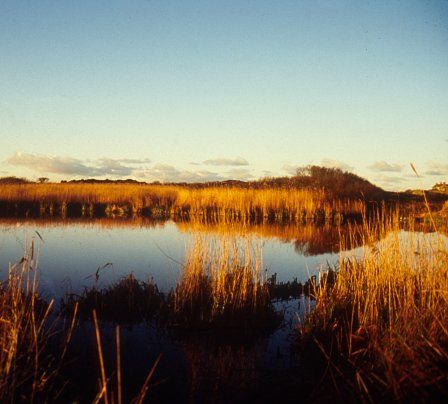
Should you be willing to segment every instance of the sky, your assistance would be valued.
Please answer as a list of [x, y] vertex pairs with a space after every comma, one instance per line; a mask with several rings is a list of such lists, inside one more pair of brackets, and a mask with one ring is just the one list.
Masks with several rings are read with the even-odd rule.
[[[44, 176], [53, 181], [76, 178], [132, 178], [145, 181], [201, 181], [294, 175], [296, 168], [311, 164], [340, 168], [357, 174], [388, 190], [427, 188], [448, 178], [448, 1], [358, 1], [338, 0], [286, 1], [241, 1], [99, 0], [91, 1], [1, 0], [0, 5], [0, 177], [12, 175], [34, 179]], [[419, 178], [411, 171], [410, 162], [418, 169]]]

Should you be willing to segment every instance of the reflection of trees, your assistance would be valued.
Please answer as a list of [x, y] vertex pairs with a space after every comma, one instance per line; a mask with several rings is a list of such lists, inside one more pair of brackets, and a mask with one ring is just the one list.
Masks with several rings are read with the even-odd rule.
[[297, 235], [293, 241], [295, 251], [302, 255], [309, 256], [322, 254], [326, 253], [337, 252], [340, 250], [340, 232], [345, 230], [343, 228], [332, 226], [305, 226], [307, 227], [304, 231]]
[[293, 243], [295, 251], [300, 254], [305, 256], [316, 255], [327, 253], [335, 253], [341, 250], [350, 249], [362, 245], [363, 240], [362, 233], [352, 226], [344, 225], [339, 226], [328, 224], [317, 225], [313, 224], [283, 223], [270, 223], [266, 222], [256, 223], [250, 223], [238, 221], [216, 221], [212, 222], [204, 220], [194, 220], [196, 221], [180, 222], [176, 223], [179, 230], [185, 232], [193, 231], [213, 235], [220, 235], [224, 234], [236, 236], [254, 235], [263, 238], [269, 238], [276, 239], [285, 243]]
[[362, 227], [344, 226], [336, 226], [327, 225], [323, 226], [310, 226], [310, 229], [307, 229], [306, 233], [301, 234], [293, 241], [295, 251], [301, 255], [310, 256], [328, 253], [337, 253], [341, 251], [348, 250], [358, 247], [364, 244], [363, 230]]
[[[237, 220], [218, 220], [212, 221], [198, 218], [185, 221], [176, 222], [177, 229], [182, 232], [197, 232], [212, 235], [219, 235], [244, 236], [251, 235], [266, 239], [275, 239], [285, 243], [292, 243], [296, 252], [302, 255], [309, 256], [327, 253], [336, 253], [340, 251], [360, 247], [364, 242], [366, 230], [363, 225], [357, 225], [306, 224], [286, 222], [282, 223], [276, 222], [271, 223], [264, 221], [251, 223], [247, 221]], [[30, 218], [18, 220], [14, 218], [0, 218], [0, 225], [15, 226], [19, 223], [26, 225], [35, 225], [41, 227], [51, 227], [77, 225], [84, 225], [89, 226], [94, 225], [104, 228], [154, 228], [166, 226], [167, 220], [150, 218], [139, 216], [114, 218], [108, 217], [94, 218], [84, 217], [69, 219], [65, 219], [58, 217], [52, 217]]]

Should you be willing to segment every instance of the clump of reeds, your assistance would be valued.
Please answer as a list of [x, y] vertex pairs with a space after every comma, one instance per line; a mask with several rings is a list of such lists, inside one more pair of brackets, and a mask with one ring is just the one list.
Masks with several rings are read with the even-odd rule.
[[195, 238], [193, 246], [188, 252], [183, 270], [182, 278], [174, 290], [172, 300], [174, 319], [174, 324], [183, 327], [225, 327], [230, 328], [271, 327], [277, 323], [278, 318], [271, 305], [268, 284], [262, 271], [261, 248], [253, 245], [247, 240], [241, 245], [234, 239], [224, 238], [218, 239], [199, 237]]
[[146, 281], [140, 281], [135, 278], [133, 274], [129, 274], [114, 284], [102, 289], [95, 285], [91, 288], [85, 288], [81, 294], [69, 293], [65, 299], [61, 301], [61, 307], [64, 312], [70, 314], [77, 305], [79, 309], [79, 316], [84, 319], [91, 317], [92, 310], [96, 310], [99, 316], [103, 320], [112, 320], [117, 322], [136, 323], [140, 322], [144, 320], [149, 320], [162, 313], [166, 307], [166, 297], [152, 280]]
[[[38, 295], [37, 268], [37, 260], [34, 253], [34, 242], [31, 242], [30, 249], [18, 264], [8, 266], [8, 278], [0, 283], [0, 402], [14, 402], [18, 400], [29, 402], [42, 401], [49, 397], [57, 397], [57, 382], [58, 370], [62, 362], [74, 325], [74, 321], [65, 337], [61, 338], [63, 345], [57, 356], [49, 351], [48, 346], [55, 332], [53, 328], [54, 323], [49, 318], [52, 310], [53, 302], [47, 303]], [[73, 313], [76, 317], [76, 307]]]
[[312, 346], [324, 361], [325, 375], [334, 382], [334, 389], [342, 396], [370, 400], [384, 398], [401, 400], [408, 398], [428, 399], [432, 395], [448, 395], [448, 244], [446, 239], [436, 233], [425, 236], [421, 234], [401, 231], [396, 220], [384, 220], [371, 224], [366, 222], [363, 231], [366, 243], [359, 255], [341, 254], [337, 275], [328, 283], [328, 277], [321, 279], [315, 293], [316, 307], [301, 329], [302, 341], [309, 354]]

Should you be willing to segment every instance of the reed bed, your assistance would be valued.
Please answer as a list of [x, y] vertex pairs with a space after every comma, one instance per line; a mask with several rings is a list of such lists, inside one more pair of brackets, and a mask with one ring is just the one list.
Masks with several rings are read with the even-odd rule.
[[266, 328], [277, 326], [280, 318], [275, 312], [271, 303], [272, 299], [287, 298], [288, 291], [294, 291], [293, 295], [304, 292], [310, 288], [296, 281], [290, 284], [277, 283], [275, 276], [268, 279], [262, 267], [261, 244], [257, 244], [246, 238], [223, 236], [213, 237], [196, 234], [187, 251], [184, 263], [180, 263], [181, 276], [176, 286], [169, 291], [161, 292], [153, 281], [138, 281], [132, 274], [105, 288], [100, 289], [96, 285], [78, 294], [69, 294], [60, 302], [63, 313], [70, 315], [77, 306], [80, 318], [90, 318], [92, 310], [96, 310], [100, 319], [129, 324], [145, 320], [155, 321], [158, 327], [174, 328], [179, 330], [225, 328], [231, 329]]
[[241, 328], [246, 329], [253, 327], [257, 328], [270, 327], [278, 324], [278, 318], [271, 304], [268, 285], [266, 281], [266, 276], [262, 271], [261, 248], [253, 245], [247, 240], [241, 245], [234, 239], [227, 238], [213, 239], [198, 236], [188, 252], [182, 276], [174, 291], [173, 302], [173, 308], [175, 325], [188, 328], [209, 327]]
[[338, 220], [347, 215], [359, 215], [365, 211], [365, 203], [359, 199], [335, 199], [321, 189], [275, 188], [262, 188], [258, 189], [231, 187], [214, 187], [196, 188], [178, 185], [92, 184], [58, 184], [54, 183], [42, 184], [1, 184], [0, 189], [0, 210], [10, 215], [42, 214], [76, 216], [93, 216], [98, 215], [121, 216], [137, 214], [166, 217], [171, 216], [187, 217], [191, 215], [212, 217], [284, 219], [300, 221], [307, 220]]
[[[423, 400], [436, 396], [448, 396], [448, 245], [446, 237], [433, 233], [423, 237], [422, 233], [402, 232], [395, 219], [365, 223], [362, 233], [366, 243], [359, 256], [342, 252], [337, 274], [329, 283], [327, 275], [322, 277], [315, 292], [316, 304], [315, 309], [301, 329], [301, 343], [309, 354], [311, 346], [317, 350], [311, 360], [316, 361], [316, 355], [324, 360], [327, 380], [332, 380], [334, 389], [342, 397], [375, 401], [381, 399], [405, 400], [409, 398]], [[377, 243], [379, 233], [381, 241]]]
[[[33, 403], [66, 401], [68, 394], [65, 389], [71, 381], [63, 378], [62, 373], [67, 367], [66, 357], [70, 349], [69, 345], [76, 328], [79, 304], [73, 301], [68, 315], [63, 322], [54, 316], [53, 301], [47, 302], [41, 298], [38, 289], [38, 255], [33, 239], [30, 246], [19, 263], [9, 266], [7, 279], [0, 283], [0, 402], [22, 402]], [[98, 393], [92, 402], [122, 403], [122, 392], [123, 388], [121, 362], [120, 329], [116, 326], [116, 369], [111, 375], [107, 376], [98, 319], [95, 310], [93, 310], [93, 319], [100, 373]], [[119, 292], [133, 290], [146, 295], [154, 295], [156, 291], [148, 291], [130, 275], [119, 284], [114, 296], [109, 296], [105, 298], [121, 298], [112, 308], [125, 310], [127, 309], [116, 305], [123, 303], [123, 295]], [[151, 380], [162, 356], [158, 355], [137, 395], [133, 398], [132, 403], [143, 403], [147, 395]], [[134, 312], [142, 308], [134, 306], [134, 301], [139, 300], [137, 295], [126, 295], [127, 302]], [[76, 367], [75, 358], [71, 358], [71, 367]], [[82, 391], [74, 392], [75, 398]]]
[[91, 288], [85, 288], [80, 294], [70, 293], [65, 298], [61, 300], [61, 309], [64, 314], [72, 315], [75, 308], [77, 307], [80, 319], [90, 319], [94, 309], [102, 320], [110, 320], [116, 322], [124, 322], [131, 324], [153, 319], [157, 316], [161, 316], [165, 311], [167, 306], [166, 297], [151, 280], [147, 281], [140, 281], [135, 278], [133, 274], [129, 274], [114, 284], [102, 289], [95, 285]]
[[58, 371], [65, 355], [74, 325], [73, 321], [67, 333], [60, 339], [64, 345], [59, 349], [57, 357], [48, 350], [48, 345], [55, 333], [54, 322], [49, 320], [52, 309], [53, 302], [47, 303], [40, 298], [37, 289], [37, 262], [34, 251], [34, 242], [31, 242], [30, 249], [18, 264], [9, 267], [7, 280], [0, 282], [0, 402], [42, 402], [51, 397], [56, 398], [60, 392], [61, 386], [58, 382]]

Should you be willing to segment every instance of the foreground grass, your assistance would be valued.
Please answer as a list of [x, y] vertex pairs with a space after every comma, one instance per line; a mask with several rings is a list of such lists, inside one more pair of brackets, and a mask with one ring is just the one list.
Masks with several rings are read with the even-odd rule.
[[[420, 233], [402, 233], [396, 223], [389, 222], [385, 224], [365, 225], [363, 231], [366, 243], [360, 256], [341, 255], [337, 276], [330, 278], [323, 276], [316, 291], [316, 307], [301, 329], [301, 344], [312, 360], [321, 359], [323, 378], [330, 382], [332, 394], [336, 392], [343, 398], [362, 398], [367, 401], [387, 398], [400, 400], [418, 397], [421, 401], [435, 395], [448, 395], [448, 246], [445, 238], [433, 232], [432, 237], [423, 238]], [[382, 242], [377, 243], [369, 242], [377, 239], [379, 233]]]
[[[54, 301], [46, 302], [38, 294], [38, 268], [33, 239], [29, 249], [19, 263], [9, 267], [7, 280], [0, 282], [0, 402], [24, 402], [31, 403], [67, 401], [65, 387], [72, 382], [63, 378], [62, 373], [69, 365], [76, 368], [73, 357], [68, 361], [71, 339], [77, 325], [78, 305], [75, 301], [71, 307], [69, 315], [65, 318], [68, 322], [55, 317]], [[106, 369], [96, 311], [93, 309], [93, 315], [100, 377], [98, 391], [92, 399], [96, 403], [122, 402], [121, 354], [119, 326], [116, 329], [116, 369], [106, 378]], [[161, 356], [158, 356], [138, 393], [131, 402], [136, 403], [143, 403], [147, 394], [150, 382]], [[123, 281], [127, 290], [135, 289], [132, 277]], [[76, 401], [75, 397], [82, 396], [82, 389], [78, 389], [70, 400]], [[95, 302], [95, 306], [101, 306], [100, 302]]]
[[[351, 228], [351, 236], [357, 240], [362, 239], [365, 246], [355, 253], [341, 253], [339, 268], [303, 285], [296, 282], [276, 286], [275, 277], [268, 279], [262, 269], [261, 247], [248, 242], [238, 243], [231, 237], [198, 237], [188, 251], [179, 282], [171, 293], [162, 294], [152, 282], [140, 282], [131, 276], [104, 290], [92, 289], [79, 296], [71, 296], [65, 308], [89, 315], [95, 310], [101, 319], [140, 321], [158, 315], [171, 327], [182, 330], [217, 330], [223, 336], [226, 329], [251, 330], [273, 329], [279, 322], [270, 300], [311, 293], [316, 300], [315, 308], [301, 328], [301, 343], [306, 370], [317, 389], [321, 389], [320, 380], [330, 381], [329, 393], [338, 393], [340, 398], [369, 401], [418, 399], [423, 400], [448, 394], [448, 246], [445, 238], [434, 232], [424, 237], [418, 233], [405, 233], [399, 229], [397, 216]], [[51, 335], [47, 317], [52, 308], [38, 297], [33, 248], [25, 260], [10, 270], [9, 279], [0, 287], [0, 383], [0, 398], [4, 401], [25, 400], [38, 401], [56, 390], [58, 362], [45, 350]], [[95, 314], [95, 328], [101, 374], [98, 401], [120, 397], [119, 329], [116, 334], [117, 358], [116, 372], [112, 378], [117, 387], [111, 387], [102, 358], [101, 338]], [[314, 374], [312, 370], [320, 358], [323, 372]], [[146, 386], [141, 394], [146, 394]]]
[[261, 246], [255, 246], [247, 240], [240, 245], [234, 238], [223, 237], [216, 239], [197, 236], [192, 248], [188, 252], [182, 276], [173, 293], [173, 312], [175, 324], [182, 327], [192, 328], [207, 326], [229, 328], [235, 327], [244, 329], [272, 327], [278, 324], [278, 319], [272, 305], [266, 275], [263, 271], [262, 267]]
[[41, 401], [50, 394], [57, 398], [57, 372], [60, 361], [66, 352], [63, 348], [58, 359], [47, 351], [46, 346], [53, 333], [48, 319], [52, 306], [52, 301], [48, 304], [41, 299], [37, 292], [37, 278], [33, 243], [30, 250], [26, 257], [19, 263], [9, 267], [7, 280], [0, 283], [0, 402], [14, 402], [19, 400], [29, 402]]

